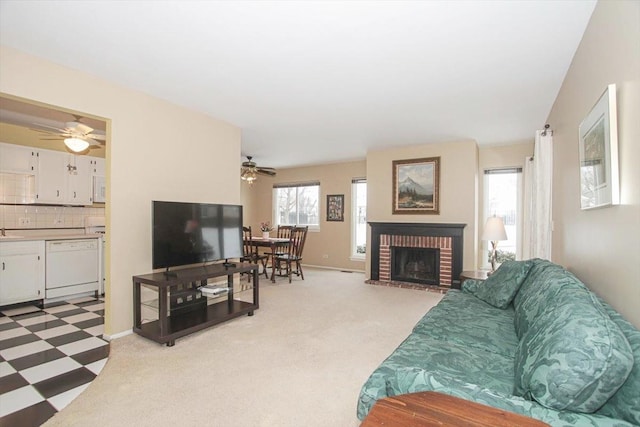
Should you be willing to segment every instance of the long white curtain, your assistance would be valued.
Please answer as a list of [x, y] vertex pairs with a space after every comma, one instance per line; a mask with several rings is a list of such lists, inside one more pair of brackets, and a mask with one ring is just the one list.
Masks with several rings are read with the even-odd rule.
[[537, 131], [536, 133], [533, 159], [527, 158], [525, 162], [524, 173], [524, 192], [523, 247], [523, 259], [536, 258], [551, 259], [552, 211], [552, 190], [553, 156], [552, 138], [551, 131], [547, 131], [546, 135], [542, 135], [542, 131]]

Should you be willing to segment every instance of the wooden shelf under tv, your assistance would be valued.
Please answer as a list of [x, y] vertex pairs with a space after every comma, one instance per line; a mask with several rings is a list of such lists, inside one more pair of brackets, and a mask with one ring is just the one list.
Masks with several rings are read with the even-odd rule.
[[[169, 346], [173, 346], [176, 339], [209, 327], [246, 314], [250, 316], [259, 308], [259, 286], [258, 265], [249, 263], [237, 263], [231, 266], [217, 264], [172, 271], [170, 276], [162, 272], [133, 276], [134, 302], [134, 321], [133, 330], [140, 335], [157, 342]], [[173, 310], [170, 306], [170, 298], [172, 291], [176, 293], [179, 287], [190, 285], [206, 285], [209, 279], [223, 276], [227, 276], [227, 285], [229, 289], [226, 299], [218, 297], [219, 302], [207, 305], [204, 296], [202, 301]], [[141, 288], [142, 284], [148, 287], [156, 288], [158, 293], [158, 320], [142, 323], [142, 313]], [[234, 276], [240, 273], [250, 273], [252, 277], [253, 291], [253, 303], [235, 299], [234, 288]]]

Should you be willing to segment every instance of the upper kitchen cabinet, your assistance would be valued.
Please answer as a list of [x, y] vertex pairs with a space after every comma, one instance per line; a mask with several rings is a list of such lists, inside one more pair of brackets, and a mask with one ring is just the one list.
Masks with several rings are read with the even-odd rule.
[[92, 189], [92, 177], [90, 159], [85, 156], [77, 156], [61, 152], [46, 150], [38, 150], [37, 197], [37, 203], [52, 204], [88, 205], [92, 203], [91, 197]]
[[69, 162], [68, 167], [67, 202], [74, 205], [88, 205], [92, 204], [92, 170], [90, 159], [85, 156], [68, 155]]
[[6, 173], [23, 174], [34, 175], [36, 172], [37, 163], [36, 152], [33, 148], [12, 144], [0, 143], [0, 172]]
[[104, 158], [94, 157], [89, 156], [90, 162], [92, 169], [92, 176], [95, 176], [104, 177], [106, 173], [106, 161]]
[[[34, 204], [89, 206], [96, 201], [106, 203], [105, 166], [108, 120], [88, 113], [68, 109], [6, 94], [0, 92], [0, 203], [13, 204]], [[82, 151], [74, 151], [74, 147], [68, 145], [74, 140], [82, 140], [89, 143], [89, 149]], [[100, 196], [95, 198], [94, 193]]]
[[64, 202], [66, 194], [66, 173], [64, 172], [66, 167], [65, 163], [67, 155], [63, 153], [46, 150], [41, 150], [38, 154], [37, 194], [36, 199], [38, 203], [61, 204]]

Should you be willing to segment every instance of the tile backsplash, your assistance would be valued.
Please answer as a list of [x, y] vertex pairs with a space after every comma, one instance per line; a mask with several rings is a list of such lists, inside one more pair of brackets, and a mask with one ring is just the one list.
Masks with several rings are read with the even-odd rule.
[[15, 204], [34, 203], [36, 198], [35, 181], [35, 176], [26, 174], [0, 173], [0, 203], [11, 203]]
[[26, 205], [0, 205], [0, 228], [11, 229], [30, 229], [53, 228], [83, 228], [85, 225], [85, 217], [92, 216], [105, 216], [105, 211], [104, 207], [82, 207], [60, 206]]

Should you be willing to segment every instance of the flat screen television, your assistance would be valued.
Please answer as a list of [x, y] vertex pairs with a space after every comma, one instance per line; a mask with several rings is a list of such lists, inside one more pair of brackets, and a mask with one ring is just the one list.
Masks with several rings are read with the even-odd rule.
[[195, 203], [160, 201], [153, 201], [152, 224], [152, 259], [153, 269], [174, 267], [243, 257], [243, 239], [242, 235], [243, 213], [242, 206], [236, 205]]

